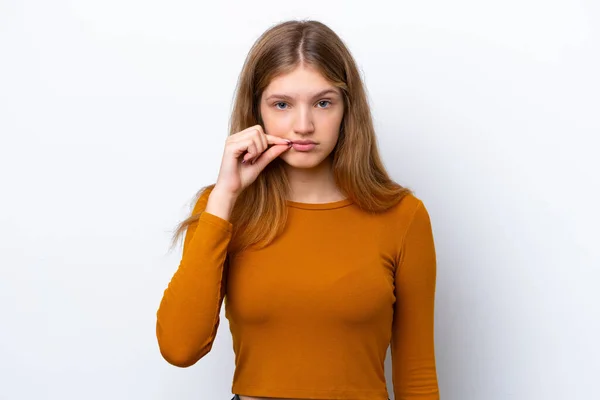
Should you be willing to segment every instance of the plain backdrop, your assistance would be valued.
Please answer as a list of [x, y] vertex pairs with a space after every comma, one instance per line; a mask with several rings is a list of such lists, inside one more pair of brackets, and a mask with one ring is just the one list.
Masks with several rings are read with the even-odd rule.
[[[221, 323], [213, 350], [193, 367], [182, 369], [169, 365], [159, 354], [155, 334], [156, 309], [180, 258], [180, 248], [167, 252], [174, 226], [189, 214], [193, 193], [217, 178], [238, 73], [252, 43], [267, 28], [286, 19], [318, 19], [337, 31], [355, 57], [368, 90], [383, 161], [395, 181], [412, 188], [430, 210], [438, 254], [435, 330], [439, 383], [443, 400], [551, 400], [595, 398], [600, 371], [599, 214], [600, 54], [600, 5], [596, 0], [408, 1], [373, 1], [231, 2], [110, 0], [98, 1], [64, 1], [0, 0], [0, 399], [147, 399], [230, 399], [234, 363], [229, 326], [222, 309]], [[388, 349], [388, 388], [393, 399]]]

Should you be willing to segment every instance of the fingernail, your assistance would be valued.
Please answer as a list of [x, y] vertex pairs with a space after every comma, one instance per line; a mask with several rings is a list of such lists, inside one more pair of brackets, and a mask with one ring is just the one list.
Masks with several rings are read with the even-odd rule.
[[285, 141], [289, 144], [292, 144], [292, 141], [290, 140], [285, 139], [287, 140]]
[[246, 162], [246, 160], [242, 160], [242, 164], [245, 164]]

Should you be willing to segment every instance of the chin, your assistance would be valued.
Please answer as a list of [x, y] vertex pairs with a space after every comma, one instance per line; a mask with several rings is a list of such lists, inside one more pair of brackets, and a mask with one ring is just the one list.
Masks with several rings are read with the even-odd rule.
[[316, 167], [323, 163], [327, 159], [319, 155], [307, 153], [301, 153], [297, 154], [291, 154], [293, 155], [286, 154], [280, 157], [284, 163], [291, 167], [302, 169], [311, 169]]

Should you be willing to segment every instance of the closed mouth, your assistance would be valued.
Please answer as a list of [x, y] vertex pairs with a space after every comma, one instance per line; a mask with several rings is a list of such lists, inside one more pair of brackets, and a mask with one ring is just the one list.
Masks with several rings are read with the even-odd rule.
[[299, 144], [303, 145], [310, 144], [316, 144], [315, 142], [308, 140], [301, 140], [299, 141], [292, 141], [293, 144]]

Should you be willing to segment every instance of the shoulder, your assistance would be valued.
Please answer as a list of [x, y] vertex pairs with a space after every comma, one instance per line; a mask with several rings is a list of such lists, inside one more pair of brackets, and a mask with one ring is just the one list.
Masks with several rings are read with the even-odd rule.
[[416, 217], [422, 217], [426, 214], [428, 214], [427, 208], [425, 205], [423, 200], [412, 193], [408, 193], [395, 205], [392, 207], [392, 211], [396, 219], [403, 220], [406, 222], [413, 220]]
[[426, 231], [431, 229], [431, 222], [429, 212], [423, 200], [414, 194], [411, 193], [406, 195], [394, 206], [392, 211], [395, 224], [395, 228], [396, 232], [400, 233], [400, 237], [404, 238], [409, 232], [416, 229], [422, 232], [424, 227]]
[[409, 194], [402, 199], [396, 207], [395, 212], [394, 227], [396, 234], [396, 258], [395, 256], [396, 265], [400, 265], [405, 258], [408, 250], [414, 255], [430, 257], [435, 251], [432, 227], [429, 212], [423, 200], [413, 194]]

